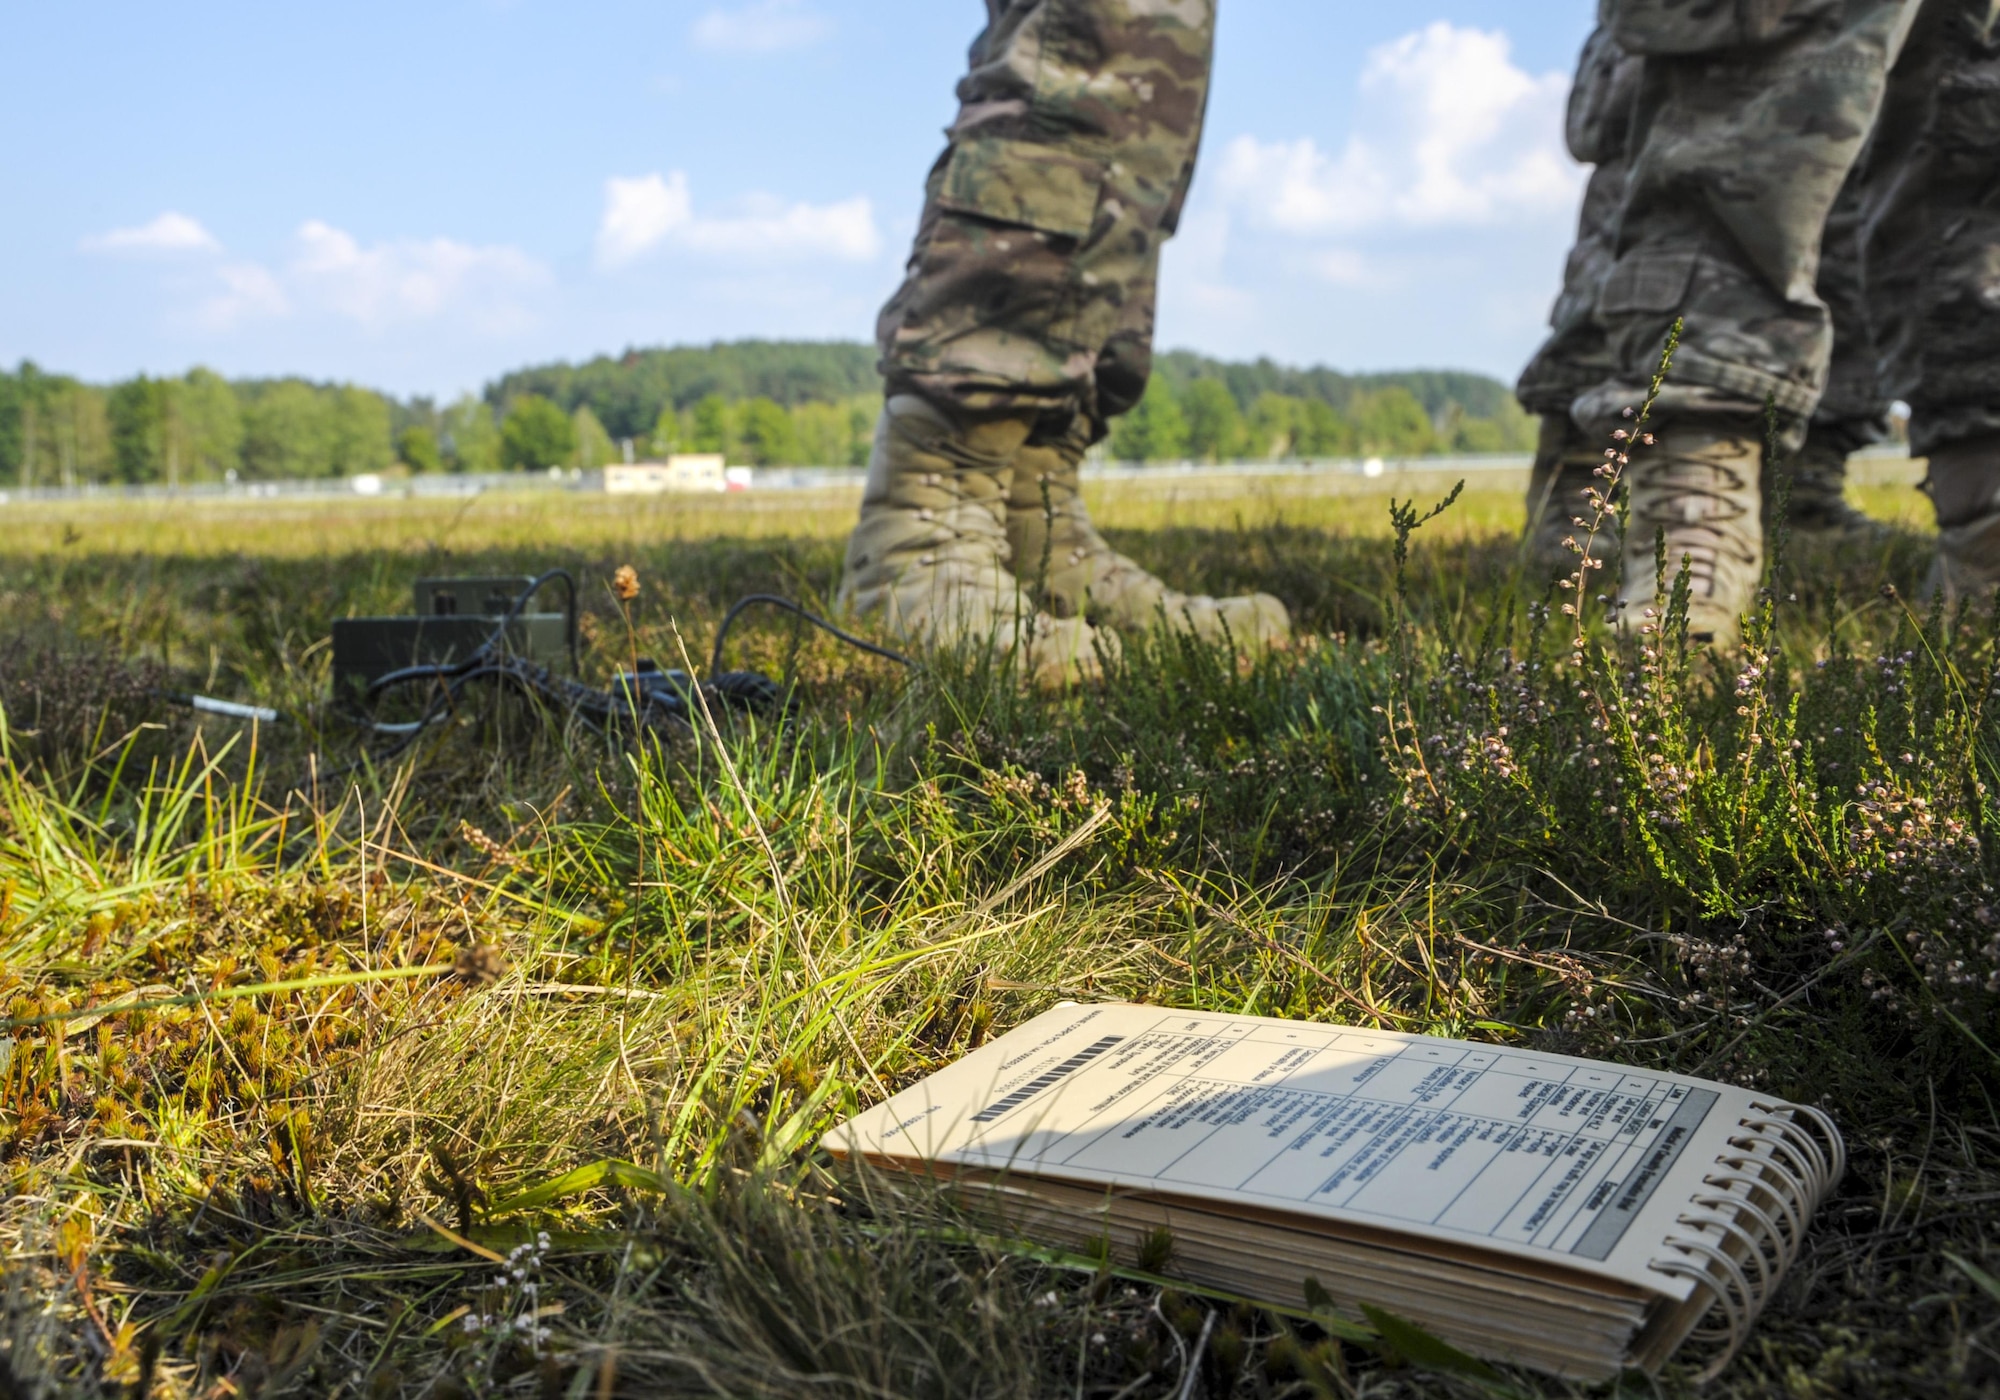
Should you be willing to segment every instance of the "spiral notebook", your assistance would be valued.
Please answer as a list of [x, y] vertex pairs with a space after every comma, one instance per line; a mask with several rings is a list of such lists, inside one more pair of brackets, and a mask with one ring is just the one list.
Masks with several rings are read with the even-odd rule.
[[1285, 1306], [1303, 1306], [1310, 1278], [1350, 1314], [1369, 1304], [1397, 1315], [1474, 1354], [1588, 1380], [1662, 1365], [1690, 1336], [1704, 1343], [1710, 1372], [1728, 1362], [1799, 1249], [1812, 1213], [1843, 1172], [1844, 1146], [1820, 1111], [1697, 1078], [1428, 1036], [1122, 1003], [1058, 1006], [833, 1130], [823, 1144], [836, 1155], [952, 1180], [966, 1203], [1021, 1239], [1098, 1249], [1129, 1265], [1147, 1238], [1170, 1231], [1173, 1273], [1191, 1282]]

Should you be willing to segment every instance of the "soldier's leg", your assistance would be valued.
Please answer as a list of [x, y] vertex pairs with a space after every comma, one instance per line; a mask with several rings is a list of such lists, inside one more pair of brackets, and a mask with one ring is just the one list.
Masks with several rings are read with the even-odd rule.
[[[1017, 455], [1007, 530], [1017, 573], [1053, 616], [1136, 630], [1161, 624], [1253, 652], [1283, 641], [1290, 633], [1289, 615], [1280, 600], [1266, 594], [1219, 598], [1180, 593], [1111, 547], [1091, 522], [1081, 495], [1080, 468], [1085, 451], [1105, 431], [1103, 422], [1080, 412], [1065, 422], [1045, 421]], [[1106, 420], [1135, 406], [1142, 395], [1151, 369], [1156, 252], [1153, 261], [1126, 301], [1120, 323], [1101, 352], [1096, 372], [1098, 408]]]
[[[1564, 541], [1584, 538], [1572, 524], [1583, 508], [1582, 493], [1601, 482], [1595, 473], [1604, 463], [1604, 441], [1588, 437], [1572, 420], [1569, 409], [1580, 394], [1615, 373], [1606, 341], [1593, 316], [1600, 286], [1614, 259], [1616, 218], [1623, 200], [1631, 110], [1642, 61], [1621, 51], [1602, 25], [1585, 42], [1566, 112], [1566, 141], [1573, 158], [1594, 166], [1581, 206], [1577, 236], [1565, 263], [1563, 287], [1550, 314], [1551, 334], [1527, 364], [1517, 384], [1516, 394], [1525, 409], [1540, 416], [1541, 426], [1527, 494], [1524, 548], [1537, 568], [1567, 573], [1576, 564]], [[1613, 546], [1608, 532], [1590, 543], [1593, 556], [1604, 557]]]
[[933, 167], [906, 278], [877, 322], [886, 397], [859, 525], [850, 541], [842, 594], [857, 610], [882, 610], [891, 626], [915, 640], [992, 639], [1025, 652], [1030, 670], [1051, 680], [1090, 675], [1101, 638], [1084, 621], [1040, 614], [1012, 574], [1004, 524], [1016, 453], [1039, 420], [1097, 413], [1095, 367], [1133, 276], [1144, 268], [1193, 152], [1206, 95], [1213, 29], [1211, 0], [1156, 5], [1130, 0], [988, 0], [989, 24], [972, 48], [948, 147]]
[[[998, 554], [1017, 578], [1034, 573], [1052, 524], [1062, 525], [1064, 552], [1117, 562], [1082, 599], [1070, 589], [1043, 587], [1061, 626], [1089, 632], [1084, 616], [1110, 624], [1151, 625], [1160, 611], [1141, 604], [1155, 580], [1110, 550], [1088, 521], [1076, 482], [1083, 447], [1103, 434], [1105, 421], [1137, 401], [1150, 367], [1153, 291], [1160, 244], [1172, 232], [1192, 171], [1206, 95], [1213, 15], [1209, 0], [1157, 5], [1122, 0], [988, 0], [993, 23], [975, 48], [950, 149], [934, 170], [924, 219], [906, 282], [882, 313], [879, 334], [890, 394], [920, 397], [961, 421], [1008, 419], [1034, 434], [1008, 464], [1006, 489], [1017, 498]], [[1236, 638], [1254, 646], [1286, 630], [1283, 609], [1271, 599], [1251, 600]], [[1202, 625], [1238, 605], [1185, 598], [1170, 622]], [[1023, 507], [1030, 500], [1041, 514], [1045, 496], [1064, 508], [1036, 532]]]
[[914, 393], [959, 416], [1103, 414], [1097, 404], [1097, 363], [1135, 289], [1143, 289], [1160, 239], [1168, 231], [1195, 153], [1206, 96], [1213, 31], [1212, 0], [987, 0], [992, 21], [973, 49], [969, 74], [959, 83], [960, 112], [928, 183], [926, 204], [904, 282], [880, 314], [878, 338], [889, 393]]
[[1612, 27], [1620, 46], [1646, 57], [1616, 262], [1605, 280], [1596, 311], [1619, 371], [1580, 397], [1573, 410], [1581, 424], [1611, 429], [1642, 396], [1671, 325], [1682, 322], [1681, 345], [1656, 407], [1656, 446], [1633, 454], [1621, 600], [1628, 621], [1656, 604], [1653, 560], [1655, 535], [1664, 532], [1672, 571], [1687, 568], [1694, 589], [1689, 628], [1696, 637], [1732, 642], [1761, 574], [1763, 525], [1759, 480], [1765, 404], [1776, 405], [1785, 450], [1796, 450], [1825, 385], [1832, 340], [1829, 311], [1815, 289], [1823, 228], [1880, 107], [1886, 75], [1917, 0], [1794, 0], [1789, 6], [1689, 6], [1670, 0], [1617, 0]]
[[1009, 572], [1004, 517], [1014, 458], [1030, 426], [1021, 417], [958, 418], [913, 394], [889, 396], [876, 431], [859, 520], [849, 539], [841, 591], [843, 604], [861, 614], [879, 613], [890, 630], [910, 642], [934, 645], [989, 644], [1012, 654], [1023, 675], [1039, 683], [1058, 686], [1097, 675], [1100, 648], [1116, 648], [1115, 636], [1098, 637], [1081, 621], [1056, 619], [1040, 611]]
[[1817, 288], [1828, 307], [1833, 332], [1827, 386], [1811, 419], [1805, 441], [1796, 451], [1764, 464], [1762, 495], [1772, 500], [1772, 473], [1779, 469], [1789, 477], [1787, 523], [1794, 534], [1853, 543], [1875, 542], [1886, 536], [1886, 528], [1847, 502], [1845, 495], [1849, 455], [1890, 435], [1889, 405], [1866, 304], [1860, 258], [1865, 153], [1839, 195], [1825, 229]]
[[1986, 592], [2000, 582], [2000, 9], [1989, 0], [1930, 0], [1913, 30], [1903, 60], [1897, 65], [1867, 167], [1871, 196], [1863, 247], [1870, 303], [1891, 390], [1910, 404], [1912, 452], [1929, 458], [1928, 487], [1940, 527], [1939, 560], [1933, 583], [1953, 592]]

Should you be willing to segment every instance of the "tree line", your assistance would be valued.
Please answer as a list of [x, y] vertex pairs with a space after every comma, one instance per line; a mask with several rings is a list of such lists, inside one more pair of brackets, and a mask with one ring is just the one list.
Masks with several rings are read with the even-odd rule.
[[[1175, 350], [1159, 356], [1144, 401], [1115, 424], [1108, 455], [1134, 461], [1267, 459], [1531, 450], [1535, 427], [1505, 384], [1465, 370], [1422, 370], [1350, 375], [1324, 367], [1293, 368], [1265, 359], [1232, 362]], [[860, 464], [865, 461], [879, 396], [875, 349], [862, 343], [745, 341], [708, 346], [644, 350], [516, 370], [487, 387], [485, 398], [498, 409], [533, 394], [574, 415], [585, 408], [608, 437], [654, 443], [658, 450], [728, 451], [732, 459], [754, 463]]]
[[1395, 384], [1355, 391], [1339, 409], [1320, 397], [1265, 390], [1244, 406], [1220, 378], [1195, 378], [1176, 388], [1172, 379], [1156, 375], [1135, 409], [1113, 421], [1106, 454], [1114, 460], [1143, 462], [1265, 460], [1419, 456], [1438, 453], [1496, 453], [1532, 450], [1537, 426], [1509, 397], [1493, 417], [1474, 417], [1455, 403], [1434, 418], [1408, 386]]
[[[856, 343], [746, 341], [701, 347], [677, 347], [518, 370], [449, 403], [397, 398], [354, 384], [314, 383], [297, 377], [229, 380], [207, 369], [98, 386], [27, 363], [0, 373], [0, 487], [337, 477], [388, 470], [478, 472], [576, 467], [683, 452], [721, 452], [736, 464], [821, 466], [864, 464], [881, 401], [872, 348]], [[1457, 371], [1425, 371], [1361, 376], [1175, 353], [1162, 355], [1144, 401], [1115, 424], [1108, 455], [1138, 461], [1263, 459], [1523, 450], [1533, 444], [1532, 424], [1497, 380]]]
[[176, 378], [137, 377], [108, 386], [90, 385], [70, 376], [45, 373], [29, 361], [12, 373], [0, 373], [0, 483], [30, 486], [141, 483], [183, 484], [242, 477], [268, 479], [348, 475], [387, 468], [396, 459], [391, 438], [396, 405], [381, 394], [351, 385], [315, 385], [296, 379], [231, 381], [200, 367]]

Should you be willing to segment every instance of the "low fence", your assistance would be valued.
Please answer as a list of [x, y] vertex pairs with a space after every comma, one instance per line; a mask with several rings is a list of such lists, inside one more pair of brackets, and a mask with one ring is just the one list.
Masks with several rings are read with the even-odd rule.
[[[211, 481], [169, 486], [161, 483], [0, 488], [0, 505], [16, 503], [94, 501], [290, 501], [353, 498], [461, 498], [493, 492], [603, 492], [602, 473], [570, 471], [545, 473], [428, 474], [262, 481]], [[1414, 470], [1463, 471], [1525, 469], [1530, 460], [1524, 454], [1406, 458], [1328, 459], [1283, 462], [1171, 463], [1086, 462], [1082, 475], [1093, 480], [1167, 480], [1175, 478], [1270, 477], [1341, 475], [1372, 477]], [[867, 476], [863, 469], [840, 467], [731, 468], [729, 489], [762, 492], [861, 486]]]
[[[171, 487], [162, 484], [59, 486], [0, 489], [0, 504], [93, 501], [230, 501], [241, 502], [357, 498], [462, 498], [493, 492], [556, 492], [603, 493], [602, 473], [553, 470], [549, 473], [432, 474], [273, 481], [200, 482]], [[1526, 453], [1408, 457], [1334, 458], [1278, 462], [1263, 461], [1150, 463], [1086, 461], [1082, 473], [1086, 480], [1169, 481], [1175, 479], [1330, 477], [1378, 478], [1411, 473], [1526, 471], [1532, 460]], [[757, 492], [857, 487], [866, 479], [864, 470], [844, 467], [730, 468], [730, 489]], [[1907, 458], [1906, 448], [1884, 443], [1855, 455], [1884, 463]]]

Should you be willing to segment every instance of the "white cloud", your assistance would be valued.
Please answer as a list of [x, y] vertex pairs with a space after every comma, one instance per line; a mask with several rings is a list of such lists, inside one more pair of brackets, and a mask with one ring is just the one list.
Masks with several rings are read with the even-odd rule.
[[229, 330], [247, 321], [288, 317], [301, 308], [348, 320], [368, 329], [435, 319], [449, 312], [477, 328], [491, 330], [515, 327], [524, 317], [519, 295], [547, 280], [546, 270], [512, 246], [474, 246], [445, 238], [388, 241], [365, 245], [349, 233], [319, 220], [308, 220], [296, 230], [293, 257], [278, 270], [250, 260], [226, 262], [213, 270], [219, 289], [197, 307], [197, 321], [210, 330]]
[[546, 270], [520, 250], [506, 245], [470, 245], [446, 238], [386, 241], [365, 246], [351, 234], [316, 219], [302, 223], [296, 234], [297, 250], [284, 279], [302, 299], [368, 327], [435, 318], [448, 310], [463, 312], [481, 325], [505, 324], [518, 319], [517, 294], [546, 280]]
[[769, 196], [754, 195], [745, 200], [741, 215], [699, 219], [689, 225], [682, 237], [689, 247], [702, 252], [743, 254], [761, 258], [824, 257], [862, 262], [875, 256], [881, 245], [869, 198], [859, 196], [823, 205], [801, 203], [785, 204]]
[[202, 304], [197, 315], [201, 323], [211, 329], [229, 329], [245, 321], [284, 316], [291, 310], [290, 303], [277, 277], [259, 263], [228, 263], [215, 270], [223, 290]]
[[85, 238], [81, 246], [88, 251], [120, 253], [128, 252], [149, 253], [219, 252], [221, 245], [205, 227], [192, 217], [173, 211], [165, 211], [146, 224], [113, 230]]
[[597, 237], [597, 257], [600, 268], [616, 268], [662, 245], [711, 256], [767, 262], [812, 259], [864, 261], [874, 258], [883, 244], [869, 199], [859, 196], [826, 204], [786, 203], [770, 195], [752, 195], [732, 214], [696, 216], [684, 171], [631, 177], [612, 177], [606, 181], [604, 209]]
[[693, 40], [698, 47], [714, 51], [749, 53], [765, 53], [812, 45], [832, 34], [831, 20], [805, 7], [800, 0], [761, 0], [733, 10], [712, 9], [703, 14], [693, 26]]
[[1327, 154], [1310, 138], [1266, 143], [1243, 135], [1226, 147], [1219, 170], [1222, 193], [1254, 222], [1284, 233], [1307, 235], [1397, 227], [1484, 226], [1530, 218], [1573, 205], [1583, 176], [1562, 145], [1562, 108], [1569, 80], [1560, 72], [1533, 76], [1512, 63], [1507, 35], [1438, 22], [1371, 51], [1359, 83], [1362, 116], [1357, 131], [1336, 155]]
[[600, 266], [615, 267], [631, 260], [692, 222], [692, 207], [685, 173], [676, 171], [666, 178], [654, 173], [632, 178], [610, 177], [605, 184], [605, 206], [597, 238], [597, 256]]

